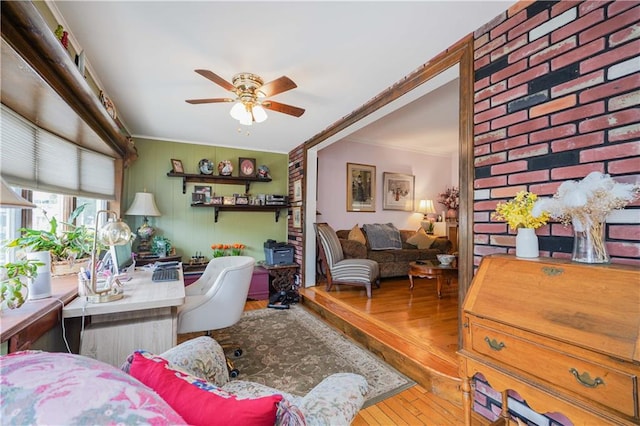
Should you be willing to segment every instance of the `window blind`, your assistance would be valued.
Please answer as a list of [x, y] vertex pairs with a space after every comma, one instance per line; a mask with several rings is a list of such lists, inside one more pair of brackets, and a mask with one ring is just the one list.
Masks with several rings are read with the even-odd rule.
[[3, 105], [1, 109], [0, 173], [7, 182], [29, 189], [94, 198], [115, 199], [115, 159], [83, 148], [34, 125]]

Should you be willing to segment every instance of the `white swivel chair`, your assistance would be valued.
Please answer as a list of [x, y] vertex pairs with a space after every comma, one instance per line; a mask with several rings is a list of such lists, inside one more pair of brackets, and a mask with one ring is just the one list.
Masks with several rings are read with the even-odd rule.
[[214, 258], [209, 262], [202, 276], [196, 281], [185, 289], [186, 296], [184, 304], [178, 308], [178, 323], [177, 330], [179, 334], [194, 332], [215, 330], [231, 326], [238, 322], [243, 313], [250, 286], [255, 261], [252, 257], [244, 256], [223, 256], [225, 257]]

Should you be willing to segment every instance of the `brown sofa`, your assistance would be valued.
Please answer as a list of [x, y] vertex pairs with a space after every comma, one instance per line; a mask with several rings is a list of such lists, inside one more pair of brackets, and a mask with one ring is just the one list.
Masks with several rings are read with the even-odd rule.
[[[345, 258], [364, 258], [373, 260], [379, 263], [380, 277], [396, 277], [408, 275], [409, 267], [410, 262], [418, 260], [437, 260], [437, 254], [442, 254], [449, 253], [452, 248], [452, 243], [445, 237], [438, 237], [429, 249], [418, 249], [417, 247], [406, 242], [406, 241], [417, 232], [413, 230], [399, 230], [402, 242], [402, 249], [371, 250], [368, 239], [366, 245], [354, 240], [348, 240], [350, 230], [338, 230], [336, 232], [341, 244]], [[361, 229], [366, 239], [366, 233], [362, 227]]]

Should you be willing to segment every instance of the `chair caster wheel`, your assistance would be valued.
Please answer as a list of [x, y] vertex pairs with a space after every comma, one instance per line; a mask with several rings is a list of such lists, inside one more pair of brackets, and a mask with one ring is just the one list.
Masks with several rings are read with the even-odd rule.
[[240, 374], [238, 369], [232, 369], [229, 374], [231, 378], [236, 378]]
[[234, 356], [237, 357], [238, 357], [242, 356], [243, 352], [242, 349], [236, 349], [234, 352]]

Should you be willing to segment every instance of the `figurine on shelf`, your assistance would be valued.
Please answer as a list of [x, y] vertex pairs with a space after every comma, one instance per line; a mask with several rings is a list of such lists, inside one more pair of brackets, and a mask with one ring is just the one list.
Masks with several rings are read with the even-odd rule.
[[220, 161], [218, 165], [218, 169], [219, 175], [224, 176], [231, 176], [231, 175], [233, 171], [233, 167], [230, 160], [224, 160], [224, 161]]
[[258, 169], [258, 177], [263, 179], [267, 179], [271, 178], [269, 168], [265, 165], [260, 165]]
[[65, 49], [68, 49], [68, 42], [69, 44], [68, 37], [68, 32], [64, 30], [63, 26], [59, 24], [54, 32], [54, 33]]

